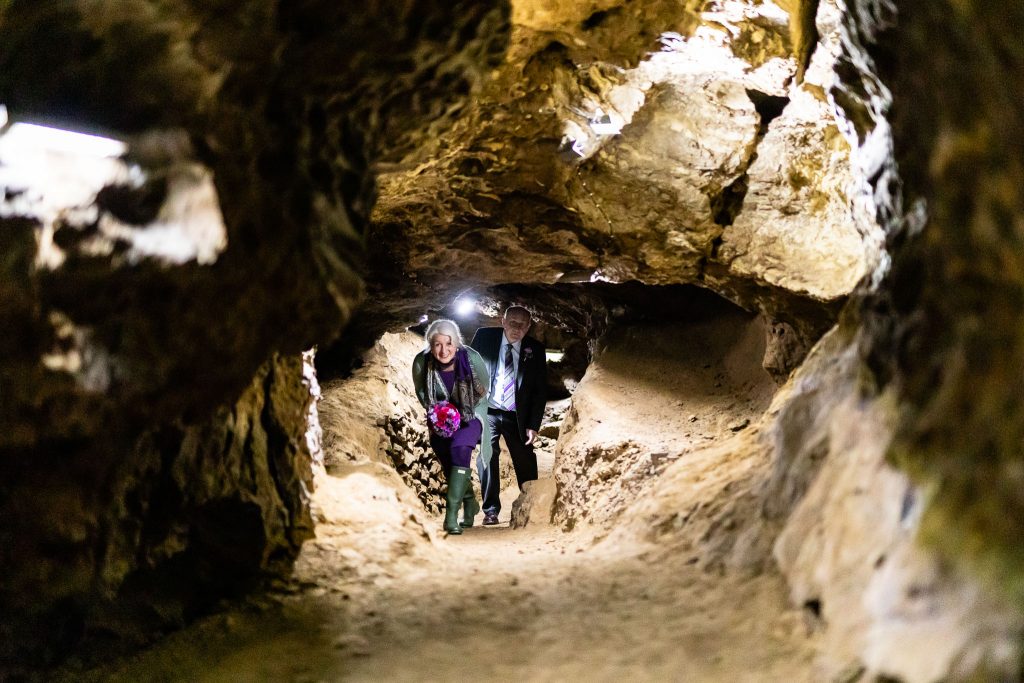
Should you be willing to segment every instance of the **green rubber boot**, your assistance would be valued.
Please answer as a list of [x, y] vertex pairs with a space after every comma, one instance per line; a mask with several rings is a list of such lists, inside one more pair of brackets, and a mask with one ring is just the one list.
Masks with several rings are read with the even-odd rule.
[[448, 480], [448, 486], [444, 526], [444, 530], [451, 535], [458, 535], [464, 533], [458, 521], [458, 514], [466, 491], [470, 484], [470, 469], [461, 467], [452, 467]]
[[466, 492], [462, 500], [463, 506], [463, 518], [460, 522], [460, 526], [467, 528], [474, 526], [474, 517], [480, 510], [480, 505], [476, 498], [473, 489], [471, 476], [467, 483], [467, 487]]

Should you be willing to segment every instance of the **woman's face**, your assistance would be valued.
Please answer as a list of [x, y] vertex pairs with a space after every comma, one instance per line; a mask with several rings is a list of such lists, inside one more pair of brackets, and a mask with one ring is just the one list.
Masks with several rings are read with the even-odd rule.
[[456, 349], [451, 336], [442, 334], [435, 334], [431, 340], [431, 353], [437, 362], [445, 366], [453, 362], [456, 353]]

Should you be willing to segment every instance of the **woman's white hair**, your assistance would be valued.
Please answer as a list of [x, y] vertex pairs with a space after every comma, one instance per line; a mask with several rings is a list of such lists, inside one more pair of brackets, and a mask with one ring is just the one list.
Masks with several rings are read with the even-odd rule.
[[464, 344], [460, 329], [454, 321], [447, 319], [439, 319], [432, 322], [428, 327], [425, 334], [425, 338], [428, 350], [430, 349], [434, 337], [439, 334], [450, 336], [454, 344], [457, 348], [461, 348]]

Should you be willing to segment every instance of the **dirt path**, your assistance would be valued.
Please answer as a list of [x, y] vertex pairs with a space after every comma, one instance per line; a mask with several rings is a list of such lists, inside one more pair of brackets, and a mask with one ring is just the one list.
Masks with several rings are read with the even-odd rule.
[[127, 662], [85, 679], [137, 681], [442, 681], [468, 679], [531, 681], [595, 680], [810, 681], [811, 655], [801, 615], [786, 606], [778, 577], [715, 576], [688, 565], [652, 559], [654, 548], [590, 543], [584, 533], [565, 533], [547, 524], [532, 523], [524, 529], [474, 527], [458, 538], [440, 536], [440, 519], [426, 518], [395, 484], [396, 477], [381, 466], [367, 464], [321, 480], [316, 499], [321, 517], [317, 539], [306, 544], [292, 580], [278, 591], [202, 621]]

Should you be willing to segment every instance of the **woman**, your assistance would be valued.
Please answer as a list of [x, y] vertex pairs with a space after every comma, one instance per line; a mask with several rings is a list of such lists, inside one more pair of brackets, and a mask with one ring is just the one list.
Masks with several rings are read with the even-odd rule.
[[[413, 378], [417, 396], [422, 406], [428, 410], [439, 401], [447, 401], [458, 409], [460, 420], [459, 428], [449, 437], [441, 436], [430, 427], [430, 444], [448, 476], [448, 487], [444, 528], [449, 534], [462, 534], [462, 527], [471, 527], [475, 516], [480, 508], [472, 489], [470, 463], [472, 453], [477, 444], [481, 444], [482, 463], [490, 463], [491, 442], [487, 417], [489, 378], [484, 360], [475, 350], [465, 345], [457, 324], [451, 320], [439, 319], [430, 324], [426, 333], [427, 348], [416, 356], [413, 363]], [[464, 505], [463, 522], [457, 522], [460, 503]]]

